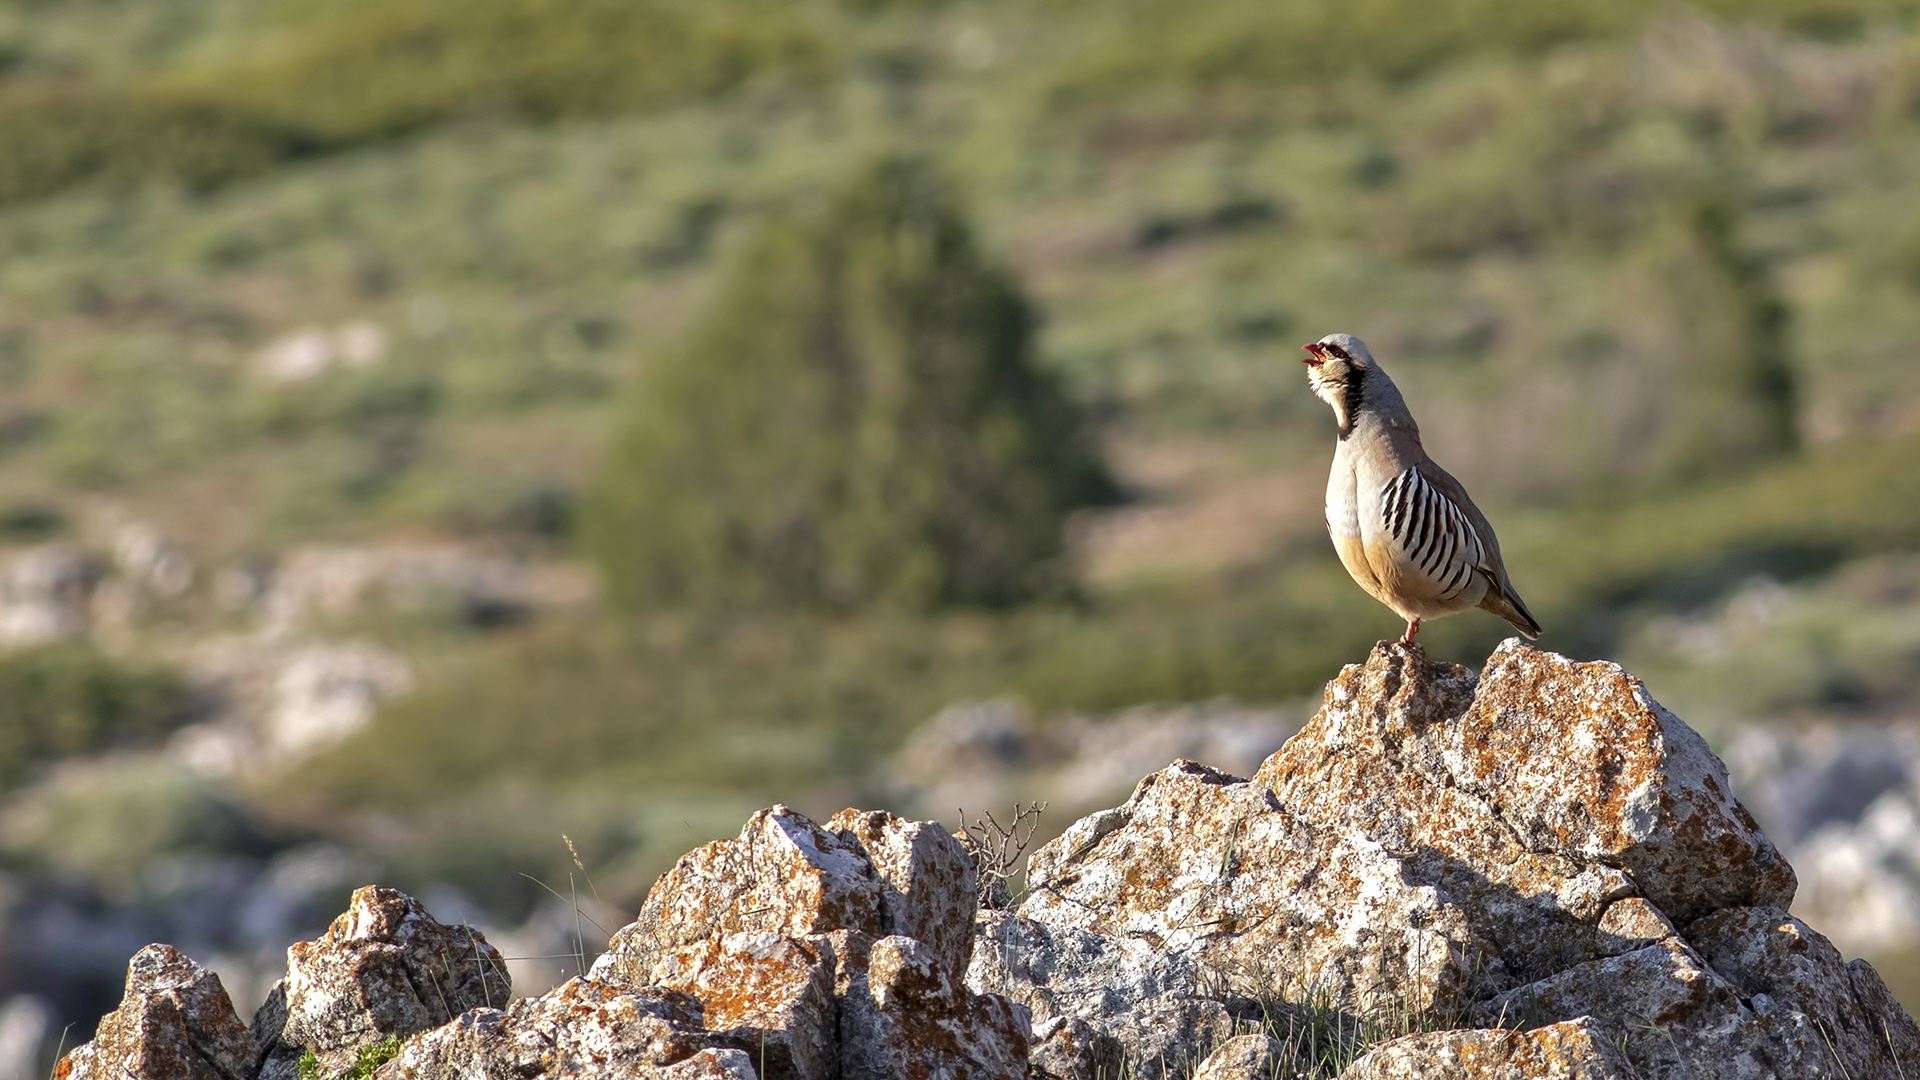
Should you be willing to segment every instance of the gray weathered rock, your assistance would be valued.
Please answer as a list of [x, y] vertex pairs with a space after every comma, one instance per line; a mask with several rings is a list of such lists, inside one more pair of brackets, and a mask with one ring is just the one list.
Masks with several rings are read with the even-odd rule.
[[1688, 926], [1686, 941], [1676, 936], [1634, 952], [1579, 965], [1480, 1005], [1481, 1018], [1529, 1024], [1585, 1017], [1620, 1041], [1639, 1075], [1650, 1080], [1760, 1080], [1764, 1078], [1841, 1076], [1898, 1080], [1903, 1056], [1920, 1047], [1920, 1029], [1877, 987], [1878, 977], [1861, 962], [1849, 967], [1823, 938], [1777, 908], [1734, 908], [1716, 912]]
[[1110, 1080], [1124, 1075], [1127, 1049], [1118, 1039], [1077, 1018], [1059, 1015], [1048, 1021], [1034, 1024], [1030, 1039], [1029, 1064], [1033, 1074], [1045, 1080]]
[[1515, 828], [1529, 848], [1618, 866], [1632, 876], [1641, 893], [1670, 917], [1680, 920], [1723, 906], [1790, 903], [1796, 887], [1794, 874], [1732, 793], [1725, 767], [1695, 732], [1654, 701], [1640, 681], [1611, 662], [1580, 663], [1509, 640], [1489, 657], [1471, 708], [1445, 732], [1446, 764], [1455, 782], [1488, 800]]
[[1069, 1046], [1058, 1051], [1069, 1060], [1079, 1060], [1072, 1046], [1090, 1045], [1076, 1028], [1060, 1028], [1060, 1021], [1074, 1020], [1116, 1040], [1144, 1078], [1159, 1078], [1164, 1066], [1199, 1060], [1205, 1049], [1231, 1028], [1232, 1020], [1200, 963], [1187, 953], [1165, 950], [1142, 938], [1110, 936], [1067, 925], [1049, 924], [1006, 912], [989, 911], [978, 915], [975, 952], [966, 982], [975, 992], [1002, 994], [1031, 1010], [1036, 1038], [1045, 1030], [1046, 1046], [1064, 1029]]
[[1256, 1033], [1236, 1036], [1228, 1040], [1207, 1056], [1194, 1073], [1192, 1080], [1273, 1080], [1285, 1058], [1285, 1045], [1268, 1035]]
[[504, 1008], [474, 1008], [441, 1027], [408, 1041], [399, 1055], [374, 1074], [380, 1080], [438, 1080], [445, 1076], [474, 1080], [533, 1080], [550, 1077], [590, 1077], [618, 1080], [759, 1080], [751, 1052], [718, 1045], [701, 1026], [701, 1005], [687, 994], [654, 988], [632, 989], [589, 978], [574, 978], [543, 997], [519, 1000]]
[[1507, 993], [1482, 1006], [1479, 1016], [1490, 1023], [1502, 1017], [1526, 1025], [1590, 1016], [1625, 1039], [1628, 1056], [1646, 1080], [1693, 1077], [1697, 1080], [1757, 1080], [1778, 1075], [1819, 1075], [1806, 1070], [1815, 1064], [1796, 1046], [1783, 1053], [1755, 1028], [1752, 1015], [1742, 1006], [1738, 990], [1714, 972], [1686, 942], [1676, 937], [1634, 952], [1577, 965], [1551, 977]]
[[1838, 1065], [1848, 1077], [1897, 1076], [1899, 1063], [1920, 1062], [1920, 1030], [1905, 1016], [1889, 1016], [1883, 1004], [1889, 998], [1872, 967], [1862, 960], [1849, 965], [1827, 939], [1779, 908], [1745, 907], [1720, 910], [1687, 926], [1686, 936], [1696, 951], [1740, 993], [1743, 1002], [1774, 1041], [1791, 1045], [1799, 1056]]
[[[1030, 1005], [1041, 1022], [1069, 1014], [1122, 1040], [1137, 1066], [1151, 1048], [1120, 1020], [1165, 1007], [1167, 988], [1122, 978], [1101, 1006], [1075, 1005], [1052, 967], [1064, 932], [1089, 933], [1105, 953], [1119, 940], [1144, 942], [1163, 971], [1188, 965], [1177, 999], [1190, 1011], [1232, 1013], [1247, 996], [1310, 997], [1349, 1013], [1542, 1024], [1584, 1017], [1647, 1078], [1819, 1075], [1818, 1037], [1847, 1039], [1838, 1056], [1856, 1076], [1878, 1076], [1914, 1028], [1867, 971], [1847, 967], [1817, 933], [1766, 921], [1793, 898], [1794, 874], [1731, 793], [1724, 769], [1699, 738], [1615, 664], [1573, 662], [1511, 641], [1495, 652], [1484, 674], [1428, 662], [1420, 650], [1385, 644], [1329, 684], [1323, 710], [1247, 782], [1186, 761], [1143, 779], [1126, 805], [1082, 819], [1032, 857], [1022, 922], [982, 920], [972, 979]], [[1014, 960], [995, 960], [993, 936], [1021, 941]]]
[[359, 1048], [392, 1035], [407, 1036], [443, 1025], [470, 1009], [503, 1006], [511, 999], [511, 987], [501, 955], [474, 929], [441, 925], [411, 897], [392, 889], [369, 885], [354, 892], [347, 912], [337, 918], [322, 938], [288, 947], [288, 977], [262, 1010], [262, 1020], [278, 1009], [284, 1013], [266, 1067], [277, 1075], [308, 1049], [331, 1074], [351, 1066]]
[[717, 1044], [748, 1046], [769, 1077], [996, 1077], [1025, 1075], [1027, 1026], [1025, 1015], [1006, 999], [970, 991], [963, 980], [973, 943], [974, 865], [957, 840], [933, 823], [908, 821], [883, 812], [843, 811], [823, 827], [782, 805], [755, 813], [737, 838], [707, 845], [683, 857], [651, 890], [636, 921], [620, 930], [592, 970], [595, 977], [617, 985], [663, 987], [687, 993], [703, 1005], [702, 1029]]
[[1414, 876], [1400, 856], [1356, 830], [1318, 827], [1285, 810], [1266, 787], [1184, 760], [1144, 779], [1126, 806], [1081, 820], [1033, 856], [1028, 867], [1031, 890], [1018, 913], [1053, 928], [1074, 928], [1114, 937], [1135, 937], [1221, 976], [1293, 993], [1322, 993], [1349, 1009], [1386, 1008], [1397, 1001], [1417, 1010], [1447, 1008], [1470, 1000], [1476, 975], [1503, 975], [1493, 945], [1471, 929], [1465, 913], [1440, 889]]
[[715, 841], [685, 855], [654, 885], [634, 922], [615, 933], [608, 950], [594, 965], [593, 975], [642, 986], [653, 981], [655, 964], [667, 950], [696, 944], [726, 934], [765, 933], [798, 940], [840, 929], [858, 930], [875, 937], [882, 936], [881, 887], [865, 851], [782, 805], [754, 813], [735, 840]]
[[843, 950], [843, 964], [850, 975], [840, 999], [840, 1074], [843, 1080], [898, 1080], [934, 1076], [965, 1080], [1027, 1076], [1029, 1022], [1016, 1005], [1001, 996], [970, 994], [957, 972], [947, 969], [932, 949], [913, 938], [890, 936], [873, 942], [862, 966], [856, 950]]
[[907, 820], [881, 810], [864, 812], [848, 809], [829, 819], [825, 829], [865, 851], [878, 884], [881, 921], [884, 932], [916, 938], [934, 951], [946, 971], [965, 972], [974, 947], [973, 919], [976, 903], [976, 863], [959, 841], [936, 822]]
[[60, 1080], [249, 1080], [257, 1063], [255, 1039], [240, 1021], [217, 975], [204, 969], [170, 946], [155, 944], [144, 948], [130, 960], [122, 1004], [102, 1020], [93, 1040], [66, 1055], [55, 1070]]
[[655, 962], [650, 983], [689, 994], [704, 1006], [698, 1029], [711, 1032], [714, 1045], [733, 1046], [753, 1053], [756, 1066], [767, 1080], [832, 1076], [837, 1067], [836, 1013], [833, 992], [834, 955], [824, 939], [796, 940], [769, 933], [725, 935], [668, 951]]
[[1408, 1035], [1379, 1046], [1342, 1072], [1339, 1080], [1639, 1080], [1633, 1068], [1603, 1029], [1586, 1017], [1523, 1031], [1492, 1029], [1451, 1030]]

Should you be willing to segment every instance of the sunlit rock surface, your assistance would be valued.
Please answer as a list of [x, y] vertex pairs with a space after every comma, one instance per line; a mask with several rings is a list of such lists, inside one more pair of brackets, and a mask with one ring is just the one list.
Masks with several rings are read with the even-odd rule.
[[142, 949], [129, 963], [124, 998], [119, 1008], [101, 1021], [94, 1040], [64, 1057], [56, 1073], [63, 1080], [223, 1080], [254, 1075], [260, 1063], [256, 1039], [240, 1021], [219, 978], [169, 946], [155, 944]]
[[1634, 1080], [1637, 1074], [1620, 1050], [1607, 1039], [1605, 1031], [1590, 1019], [1583, 1018], [1524, 1031], [1492, 1029], [1451, 1030], [1402, 1036], [1375, 1049], [1341, 1073], [1342, 1080], [1450, 1080], [1469, 1077], [1479, 1080]]
[[[1741, 950], [1725, 947], [1723, 927], [1743, 911], [1783, 912], [1795, 893], [1794, 873], [1732, 794], [1724, 767], [1701, 740], [1616, 664], [1578, 663], [1510, 641], [1494, 653], [1483, 673], [1428, 662], [1421, 650], [1384, 645], [1329, 684], [1322, 710], [1248, 781], [1185, 761], [1145, 778], [1125, 805], [1082, 819], [1031, 859], [1031, 890], [1017, 914], [1046, 928], [1068, 927], [1112, 941], [1149, 941], [1160, 966], [1191, 962], [1187, 993], [1244, 1013], [1246, 999], [1316, 1000], [1363, 1017], [1423, 1016], [1443, 1026], [1542, 1025], [1590, 1016], [1643, 1075], [1713, 1077], [1826, 1076], [1804, 1035], [1832, 1038], [1851, 1075], [1898, 1076], [1897, 1056], [1914, 1029], [1864, 963], [1849, 968], [1825, 942], [1805, 948], [1794, 978], [1777, 977], [1760, 996], [1746, 988], [1801, 939], [1741, 923]], [[1097, 1026], [1112, 1004], [1082, 1005], [1030, 954], [1016, 999], [1037, 998]], [[1110, 1026], [1136, 1056], [1151, 1048], [1121, 1025]], [[1871, 1009], [1884, 1031], [1845, 1020]]]
[[1463, 1080], [1755, 1080], [1805, 1077], [1894, 1080], [1917, 1075], [1920, 1032], [1873, 971], [1790, 913], [1795, 874], [1733, 794], [1725, 768], [1700, 739], [1616, 664], [1578, 663], [1510, 641], [1479, 672], [1429, 662], [1418, 648], [1384, 645], [1329, 683], [1321, 711], [1248, 780], [1184, 759], [1144, 777], [1123, 805], [1084, 817], [1033, 855], [1018, 907], [980, 911], [976, 856], [939, 825], [848, 809], [822, 824], [781, 805], [753, 814], [737, 837], [693, 850], [662, 878], [586, 977], [511, 1003], [500, 956], [476, 931], [441, 924], [405, 894], [368, 886], [323, 938], [291, 947], [288, 977], [247, 1029], [215, 977], [165, 945], [136, 955], [121, 1008], [60, 1065], [61, 1075], [279, 1080], [310, 1052], [325, 1075], [377, 1068], [376, 1077], [902, 1080], [1247, 1078], [1284, 1075]]
[[299, 1058], [310, 1051], [330, 1076], [354, 1065], [359, 1048], [390, 1036], [408, 1036], [442, 1025], [472, 1008], [507, 1004], [512, 990], [501, 956], [477, 931], [438, 923], [416, 900], [396, 890], [369, 885], [355, 892], [348, 908], [319, 940], [294, 944], [288, 950], [288, 974], [256, 1015], [254, 1029], [266, 1050], [265, 1077], [292, 1077]]

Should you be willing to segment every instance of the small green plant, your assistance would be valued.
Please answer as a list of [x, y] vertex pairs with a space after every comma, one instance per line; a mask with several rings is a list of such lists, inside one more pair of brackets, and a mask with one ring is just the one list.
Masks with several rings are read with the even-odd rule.
[[305, 1050], [295, 1066], [300, 1080], [366, 1080], [383, 1065], [397, 1056], [406, 1042], [397, 1034], [392, 1034], [377, 1042], [360, 1047], [352, 1066], [330, 1078], [324, 1073], [317, 1057], [311, 1048]]

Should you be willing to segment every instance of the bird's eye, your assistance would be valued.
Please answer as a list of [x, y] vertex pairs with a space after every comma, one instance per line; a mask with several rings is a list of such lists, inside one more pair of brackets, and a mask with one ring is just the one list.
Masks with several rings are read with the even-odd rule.
[[1350, 358], [1346, 351], [1338, 345], [1329, 345], [1328, 348], [1338, 359], [1347, 360]]

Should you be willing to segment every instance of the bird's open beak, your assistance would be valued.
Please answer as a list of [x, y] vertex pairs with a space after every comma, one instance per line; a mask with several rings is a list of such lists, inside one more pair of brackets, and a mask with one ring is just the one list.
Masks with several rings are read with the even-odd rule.
[[1302, 346], [1310, 355], [1301, 359], [1303, 363], [1313, 366], [1318, 366], [1324, 363], [1326, 358], [1323, 354], [1325, 346], [1315, 341]]

